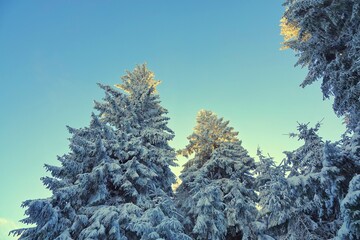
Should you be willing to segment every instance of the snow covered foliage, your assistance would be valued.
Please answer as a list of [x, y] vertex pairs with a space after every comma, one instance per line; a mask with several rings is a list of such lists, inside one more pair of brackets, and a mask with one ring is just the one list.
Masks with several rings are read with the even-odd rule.
[[[308, 209], [317, 209], [317, 214], [311, 213], [311, 217], [322, 230], [321, 234], [330, 233], [321, 237], [326, 238], [333, 238], [336, 234], [338, 239], [360, 239], [356, 229], [357, 221], [353, 216], [356, 205], [353, 201], [354, 196], [351, 192], [356, 192], [357, 175], [360, 171], [360, 139], [359, 135], [360, 109], [360, 17], [360, 2], [353, 0], [284, 0], [285, 12], [281, 24], [285, 42], [284, 47], [294, 49], [299, 57], [297, 65], [308, 66], [308, 73], [301, 86], [304, 87], [311, 84], [317, 80], [322, 80], [322, 91], [325, 98], [334, 97], [333, 109], [338, 116], [344, 116], [348, 129], [341, 141], [332, 143], [328, 142], [319, 144], [319, 149], [323, 148], [322, 152], [312, 151], [318, 155], [305, 157], [299, 164], [313, 168], [304, 169], [301, 165], [297, 165], [292, 162], [288, 180], [294, 183], [302, 181], [300, 190], [305, 191], [308, 199], [313, 203]], [[304, 181], [312, 184], [314, 187], [309, 188], [304, 185]], [[289, 160], [294, 159], [293, 155], [289, 152]]]
[[356, 210], [358, 210], [358, 202], [356, 202], [358, 187], [358, 175], [360, 172], [360, 136], [359, 138], [360, 129], [358, 125], [351, 136], [345, 136], [341, 142], [337, 143], [326, 143], [325, 150], [324, 167], [322, 171], [322, 176], [323, 186], [327, 192], [327, 209], [342, 225], [337, 235], [342, 239], [358, 239], [359, 235], [358, 220]]
[[198, 186], [197, 193], [196, 191], [192, 197], [191, 201], [193, 205], [189, 205], [188, 214], [192, 215], [193, 219], [191, 229], [192, 230], [191, 235], [196, 239], [224, 239], [226, 231], [225, 219], [224, 212], [225, 207], [222, 201], [223, 195], [219, 187], [214, 184], [210, 185], [204, 186]]
[[219, 144], [223, 142], [233, 142], [238, 140], [237, 138], [238, 132], [234, 132], [232, 127], [228, 127], [229, 121], [224, 121], [223, 118], [218, 118], [217, 115], [210, 111], [205, 110], [201, 110], [198, 114], [196, 120], [196, 125], [194, 128], [194, 132], [188, 137], [189, 143], [184, 149], [179, 151], [180, 154], [186, 157], [194, 153], [198, 160], [198, 162], [202, 162], [202, 165], [209, 158], [214, 150], [219, 147]]
[[346, 196], [341, 203], [341, 211], [344, 219], [344, 223], [339, 231], [338, 236], [342, 239], [349, 239], [351, 240], [360, 239], [360, 175], [356, 175], [351, 181], [349, 186], [349, 190]]
[[257, 196], [254, 191], [254, 182], [253, 171], [255, 167], [254, 161], [248, 154], [236, 137], [238, 133], [228, 126], [228, 122], [223, 122], [223, 118], [219, 118], [212, 112], [203, 110], [198, 113], [197, 120], [197, 124], [193, 134], [188, 138], [190, 142], [186, 148], [180, 152], [187, 156], [194, 154], [192, 159], [187, 163], [180, 177], [183, 181], [177, 190], [177, 200], [185, 218], [183, 221], [186, 229], [191, 236], [196, 239], [252, 239], [256, 238], [257, 234], [255, 219], [257, 212], [255, 205], [257, 201]]
[[158, 175], [155, 178], [156, 184], [168, 194], [172, 194], [171, 185], [176, 181], [175, 176], [171, 171], [169, 166], [176, 166], [175, 160], [176, 156], [174, 149], [169, 146], [168, 142], [174, 138], [174, 133], [167, 125], [169, 118], [164, 116], [169, 112], [160, 105], [160, 100], [155, 87], [161, 82], [154, 79], [154, 73], [147, 69], [147, 66], [145, 64], [136, 66], [133, 72], [128, 72], [122, 78], [123, 84], [115, 85], [125, 92], [121, 92], [108, 86], [99, 85], [105, 90], [106, 94], [103, 102], [95, 102], [95, 108], [99, 111], [103, 121], [108, 123], [118, 129], [128, 132], [139, 139], [140, 143], [141, 159]]
[[353, 131], [360, 119], [360, 50], [360, 4], [358, 0], [284, 0], [285, 11], [282, 26], [289, 26], [297, 31], [290, 31], [292, 35], [289, 37], [285, 36], [284, 46], [295, 50], [299, 58], [297, 65], [308, 66], [308, 73], [301, 86], [304, 87], [311, 84], [318, 79], [322, 79], [322, 91], [325, 98], [334, 97], [333, 110], [340, 116], [346, 116], [348, 120], [348, 126]]
[[256, 162], [256, 167], [255, 171], [256, 175], [255, 183], [257, 191], [261, 191], [261, 189], [267, 182], [271, 181], [273, 177], [277, 174], [277, 170], [276, 165], [273, 158], [269, 156], [268, 157], [264, 156], [259, 148], [258, 147], [257, 154], [259, 162]]
[[299, 124], [297, 133], [289, 136], [296, 136], [305, 143], [294, 151], [286, 152], [286, 158], [279, 166], [275, 166], [270, 157], [265, 157], [259, 152], [259, 161], [256, 171], [258, 175], [257, 183], [259, 194], [259, 220], [265, 224], [263, 232], [277, 239], [358, 239], [358, 201], [357, 175], [360, 171], [360, 146], [359, 127], [355, 128], [351, 136], [344, 136], [343, 140], [335, 143], [325, 142], [318, 136], [319, 124], [310, 129], [307, 124]]
[[[98, 213], [98, 207], [112, 201], [115, 206], [117, 202], [123, 201], [123, 198], [116, 198], [119, 194], [116, 188], [120, 185], [116, 180], [121, 173], [120, 161], [109, 156], [113, 154], [122, 159], [125, 152], [121, 151], [121, 147], [125, 147], [127, 139], [118, 139], [113, 130], [109, 127], [105, 125], [93, 114], [90, 126], [82, 129], [77, 129], [69, 128], [70, 133], [73, 135], [70, 141], [70, 146], [71, 152], [58, 158], [62, 166], [60, 167], [45, 165], [46, 169], [51, 173], [52, 177], [46, 177], [42, 178], [44, 185], [52, 192], [52, 196], [46, 199], [29, 200], [24, 202], [23, 206], [29, 208], [25, 211], [29, 217], [21, 221], [27, 224], [35, 224], [35, 227], [16, 230], [12, 233], [20, 235], [20, 239], [96, 239], [95, 237], [90, 238], [92, 229], [91, 222]], [[118, 226], [113, 225], [113, 217], [105, 217], [97, 221], [97, 226], [98, 236], [106, 234], [111, 239], [125, 239]], [[114, 143], [118, 144], [118, 148], [114, 149]]]
[[286, 164], [290, 166], [289, 172], [289, 177], [303, 175], [307, 175], [312, 173], [316, 173], [321, 171], [322, 166], [323, 148], [324, 144], [322, 140], [317, 133], [320, 127], [320, 123], [317, 123], [314, 128], [309, 128], [307, 124], [298, 124], [298, 134], [291, 133], [290, 136], [293, 137], [298, 137], [298, 140], [304, 141], [304, 145], [303, 145], [294, 151], [290, 152], [285, 152], [287, 156]]
[[278, 237], [283, 235], [287, 231], [286, 224], [293, 216], [292, 215], [294, 209], [292, 205], [292, 200], [290, 196], [290, 186], [287, 181], [285, 176], [286, 168], [285, 164], [276, 165], [272, 157], [263, 155], [259, 148], [257, 154], [259, 160], [256, 164], [255, 174], [256, 173], [255, 185], [259, 200], [258, 205], [259, 209], [257, 218], [262, 224], [259, 225], [259, 232], [263, 236], [270, 238], [269, 235]]
[[259, 162], [257, 162], [256, 172], [257, 174], [256, 182], [257, 190], [259, 193], [259, 211], [258, 218], [264, 225], [261, 230], [269, 235], [278, 237], [287, 232], [286, 224], [293, 216], [294, 209], [290, 193], [291, 188], [286, 179], [283, 165], [276, 166], [272, 158], [270, 157], [265, 157], [259, 150], [258, 153]]
[[353, 171], [349, 168], [353, 168], [352, 167], [351, 161], [348, 160], [344, 154], [339, 143], [334, 143], [326, 142], [324, 149], [324, 155], [323, 168], [321, 174], [321, 183], [324, 188], [326, 192], [325, 198], [326, 210], [325, 214], [332, 215], [339, 219], [340, 211], [340, 203], [341, 199], [345, 197], [347, 190], [348, 184], [351, 179], [351, 175], [346, 176], [348, 170]]
[[167, 126], [166, 110], [160, 106], [159, 96], [155, 92], [155, 85], [151, 82], [153, 75], [144, 65], [136, 67], [134, 71], [123, 77], [125, 93], [118, 91], [107, 86], [100, 86], [107, 92], [103, 103], [96, 103], [96, 107], [100, 112], [100, 117], [92, 114], [92, 121], [89, 127], [78, 129], [68, 128], [72, 136], [70, 143], [70, 153], [58, 158], [61, 163], [60, 167], [46, 165], [47, 170], [51, 173], [52, 177], [43, 177], [43, 182], [52, 192], [52, 196], [46, 199], [30, 200], [24, 202], [23, 206], [28, 208], [25, 213], [29, 216], [22, 222], [35, 225], [35, 227], [15, 230], [12, 234], [21, 235], [20, 239], [123, 239], [192, 239], [183, 232], [183, 226], [178, 219], [179, 215], [173, 203], [171, 185], [175, 181], [175, 177], [168, 166], [175, 165], [175, 151], [167, 144], [173, 137], [173, 133]]
[[[266, 233], [278, 239], [327, 239], [335, 237], [338, 226], [330, 216], [327, 205], [328, 197], [322, 181], [322, 174], [324, 154], [324, 143], [317, 133], [321, 124], [318, 123], [314, 128], [309, 128], [307, 124], [299, 124], [297, 134], [291, 134], [290, 136], [295, 136], [304, 141], [303, 145], [297, 149], [291, 152], [286, 152], [286, 159], [278, 166], [268, 168], [271, 173], [271, 177], [260, 189], [260, 219], [264, 222], [267, 227]], [[261, 154], [259, 159], [265, 159]], [[263, 172], [260, 176], [267, 176]], [[271, 163], [271, 158], [266, 161]]]

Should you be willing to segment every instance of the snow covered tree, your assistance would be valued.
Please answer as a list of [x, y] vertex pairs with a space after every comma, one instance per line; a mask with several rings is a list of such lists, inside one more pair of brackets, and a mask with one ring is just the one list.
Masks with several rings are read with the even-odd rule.
[[95, 107], [100, 113], [102, 120], [117, 128], [126, 131], [130, 131], [132, 135], [139, 138], [140, 142], [141, 150], [143, 154], [139, 160], [144, 162], [149, 168], [154, 170], [157, 175], [154, 179], [156, 185], [162, 189], [171, 196], [172, 192], [171, 186], [176, 180], [175, 176], [168, 166], [178, 166], [175, 162], [176, 156], [174, 149], [170, 147], [168, 142], [174, 138], [174, 133], [167, 125], [169, 118], [164, 116], [169, 112], [160, 105], [160, 100], [155, 87], [161, 82], [154, 79], [154, 73], [147, 69], [146, 63], [135, 67], [133, 72], [128, 71], [126, 75], [122, 77], [123, 83], [115, 85], [124, 91], [121, 92], [108, 86], [99, 85], [105, 90], [106, 94], [103, 102], [95, 102]]
[[359, 69], [360, 57], [360, 36], [359, 32], [360, 18], [360, 2], [352, 0], [336, 0], [332, 1], [324, 0], [311, 0], [307, 1], [297, 0], [286, 0], [284, 5], [286, 9], [282, 21], [282, 25], [285, 41], [283, 46], [297, 51], [299, 58], [297, 64], [308, 67], [308, 73], [301, 86], [305, 87], [320, 79], [322, 80], [322, 91], [325, 98], [334, 97], [333, 109], [337, 115], [345, 117], [348, 129], [347, 133], [353, 136], [345, 136], [341, 141], [333, 143], [328, 142], [324, 144], [322, 154], [318, 151], [320, 157], [313, 156], [307, 159], [316, 159], [317, 166], [308, 173], [301, 173], [304, 169], [300, 166], [293, 165], [296, 178], [293, 178], [293, 183], [305, 180], [318, 187], [306, 188], [303, 184], [301, 189], [305, 190], [309, 198], [314, 190], [313, 207], [319, 211], [311, 214], [311, 219], [316, 219], [317, 229], [323, 230], [321, 234], [330, 233], [329, 235], [322, 235], [323, 238], [334, 238], [341, 224], [341, 229], [337, 234], [340, 239], [357, 239], [355, 228], [350, 230], [356, 221], [351, 216], [349, 209], [354, 204], [351, 199], [354, 195], [350, 192], [357, 191], [354, 183], [350, 184], [351, 178], [356, 183], [356, 174], [360, 173], [359, 164], [359, 142], [360, 100], [360, 73]]
[[293, 232], [291, 228], [293, 228], [295, 222], [294, 221], [298, 220], [299, 214], [298, 216], [299, 211], [294, 204], [294, 198], [291, 186], [281, 172], [280, 170], [277, 175], [273, 175], [271, 180], [266, 183], [261, 189], [261, 191], [259, 194], [259, 206], [260, 208], [258, 217], [260, 222], [261, 221], [265, 226], [261, 229], [264, 233], [273, 237], [276, 239], [298, 239], [300, 234], [292, 235]]
[[338, 225], [329, 209], [329, 197], [328, 192], [323, 180], [323, 161], [325, 157], [324, 149], [325, 145], [317, 133], [321, 124], [317, 123], [315, 128], [309, 128], [307, 124], [299, 124], [298, 129], [298, 134], [289, 134], [293, 137], [296, 136], [305, 143], [302, 146], [291, 152], [286, 152], [286, 158], [279, 167], [268, 168], [272, 173], [271, 180], [264, 184], [260, 193], [260, 216], [267, 225], [267, 233], [278, 239], [327, 239], [335, 237]]
[[154, 79], [154, 73], [148, 70], [146, 64], [135, 66], [134, 71], [128, 73], [121, 78], [124, 83], [115, 85], [124, 92], [118, 91], [107, 86], [100, 86], [105, 90], [106, 94], [103, 103], [96, 102], [95, 108], [99, 111], [103, 121], [117, 129], [128, 132], [137, 142], [136, 156], [123, 164], [126, 170], [122, 180], [125, 184], [125, 193], [131, 192], [127, 195], [132, 197], [125, 202], [135, 204], [144, 214], [139, 218], [134, 219], [129, 219], [122, 224], [127, 225], [130, 230], [145, 239], [154, 239], [158, 238], [175, 239], [187, 239], [186, 235], [182, 234], [182, 225], [177, 221], [178, 214], [173, 203], [172, 196], [173, 194], [171, 186], [176, 180], [174, 175], [171, 171], [169, 166], [176, 166], [175, 160], [176, 156], [174, 149], [170, 147], [168, 142], [173, 139], [174, 135], [173, 131], [166, 126], [169, 118], [165, 116], [168, 112], [160, 104], [159, 96], [155, 87], [161, 82]]
[[180, 178], [182, 182], [177, 190], [177, 201], [181, 203], [187, 200], [190, 189], [188, 185], [193, 182], [197, 174], [197, 172], [202, 166], [211, 156], [212, 152], [223, 142], [230, 142], [237, 141], [238, 132], [234, 132], [233, 128], [228, 126], [229, 122], [227, 121], [223, 121], [223, 118], [218, 118], [216, 114], [207, 110], [200, 110], [197, 115], [196, 120], [196, 124], [194, 128], [194, 132], [188, 137], [189, 143], [184, 149], [178, 150], [178, 154], [182, 155], [188, 158], [191, 155], [195, 155], [184, 164]]
[[226, 239], [252, 239], [256, 238], [257, 232], [255, 220], [257, 213], [255, 205], [258, 200], [254, 190], [254, 182], [253, 171], [255, 167], [254, 159], [249, 156], [247, 151], [241, 145], [241, 141], [223, 143], [215, 150], [210, 159], [201, 169], [206, 175], [203, 175], [211, 179], [216, 185], [220, 186], [224, 196], [223, 201], [225, 205], [225, 212], [227, 231]]
[[253, 188], [254, 182], [253, 171], [255, 167], [254, 161], [248, 154], [236, 137], [238, 133], [228, 126], [228, 122], [223, 122], [223, 118], [219, 118], [212, 112], [203, 110], [199, 112], [197, 119], [197, 124], [193, 133], [188, 138], [190, 142], [186, 148], [180, 152], [187, 156], [194, 153], [194, 157], [188, 162], [180, 177], [183, 180], [177, 191], [178, 202], [185, 216], [184, 223], [186, 228], [190, 235], [197, 239], [252, 239], [256, 238], [257, 234], [255, 219], [257, 212], [255, 205], [257, 197]]
[[[251, 171], [254, 167], [254, 162], [252, 158], [248, 156], [247, 151], [242, 147], [240, 142], [221, 143], [219, 147], [215, 149], [211, 157], [201, 168], [196, 171], [196, 175], [193, 182], [189, 183], [190, 191], [187, 198], [183, 203], [183, 209], [186, 215], [188, 222], [186, 222], [188, 227], [193, 227], [192, 232], [193, 236], [198, 239], [251, 239], [256, 236], [255, 217], [257, 213], [255, 206], [257, 200], [257, 196], [252, 188], [254, 180]], [[180, 192], [178, 194], [185, 194]]]
[[[180, 176], [182, 182], [177, 189], [177, 202], [181, 204], [186, 203], [189, 199], [188, 197], [191, 189], [189, 185], [193, 182], [197, 174], [197, 172], [209, 158], [214, 149], [218, 147], [221, 142], [227, 142], [236, 141], [238, 133], [233, 131], [233, 128], [228, 126], [229, 122], [217, 117], [217, 115], [210, 111], [202, 110], [197, 114], [196, 121], [196, 125], [192, 134], [188, 137], [189, 143], [184, 149], [178, 151], [178, 153], [188, 158], [191, 154], [195, 155], [191, 159], [184, 164], [184, 168]], [[188, 224], [192, 225], [189, 221]]]
[[290, 194], [290, 187], [285, 177], [286, 167], [282, 164], [276, 166], [273, 158], [264, 156], [259, 149], [257, 153], [259, 160], [256, 164], [256, 189], [259, 193], [259, 210], [257, 218], [263, 225], [260, 230], [261, 231], [269, 235], [278, 237], [284, 235], [287, 231], [286, 224], [292, 217], [292, 213], [294, 209], [292, 205], [292, 200]]
[[191, 239], [183, 231], [182, 225], [178, 220], [178, 214], [173, 202], [171, 185], [176, 179], [168, 166], [175, 165], [175, 151], [167, 144], [173, 137], [172, 131], [166, 126], [168, 118], [163, 116], [167, 111], [160, 106], [159, 96], [155, 94], [154, 84], [149, 82], [153, 74], [147, 70], [146, 65], [136, 66], [135, 71], [123, 77], [124, 83], [129, 91], [123, 93], [107, 86], [99, 85], [107, 92], [103, 103], [96, 103], [96, 107], [100, 112], [100, 119], [94, 115], [91, 127], [78, 130], [69, 129], [74, 134], [70, 146], [72, 152], [59, 158], [62, 167], [46, 166], [53, 176], [44, 178], [44, 184], [53, 191], [53, 196], [48, 199], [27, 201], [23, 204], [29, 208], [26, 212], [29, 216], [24, 222], [37, 224], [34, 228], [22, 229], [12, 232], [21, 235], [21, 239], [148, 239]]
[[196, 186], [197, 190], [192, 197], [191, 202], [194, 205], [189, 205], [187, 214], [193, 218], [191, 229], [191, 236], [196, 239], [224, 239], [226, 231], [225, 219], [224, 212], [225, 207], [222, 201], [223, 195], [221, 191], [217, 185], [211, 184], [212, 185], [201, 186]]
[[[35, 224], [35, 227], [19, 229], [12, 232], [16, 235], [21, 235], [19, 239], [98, 239], [102, 236], [108, 236], [108, 239], [126, 239], [118, 223], [120, 216], [119, 210], [116, 206], [124, 200], [116, 188], [120, 184], [117, 180], [122, 173], [120, 163], [116, 158], [109, 157], [113, 155], [121, 159], [127, 154], [123, 149], [127, 143], [127, 138], [119, 139], [111, 128], [103, 124], [96, 116], [92, 114], [92, 120], [89, 127], [81, 129], [68, 128], [72, 136], [70, 143], [71, 152], [57, 158], [61, 163], [61, 167], [45, 165], [46, 169], [51, 173], [52, 177], [42, 177], [43, 184], [53, 193], [51, 197], [44, 199], [28, 200], [23, 203], [23, 207], [27, 207], [26, 213], [28, 217], [21, 222], [28, 224]], [[106, 210], [107, 216], [97, 219], [97, 215], [101, 214]], [[96, 227], [90, 226], [96, 218]], [[106, 206], [110, 201], [114, 207]]]
[[344, 116], [348, 129], [341, 141], [333, 143], [327, 142], [324, 146], [322, 166], [320, 181], [324, 191], [320, 197], [322, 207], [318, 206], [322, 223], [326, 221], [334, 223], [329, 226], [332, 237], [342, 223], [341, 229], [336, 235], [341, 239], [355, 239], [359, 238], [356, 228], [356, 218], [352, 215], [356, 205], [353, 201], [356, 197], [351, 193], [356, 191], [356, 177], [360, 172], [359, 164], [360, 160], [359, 150], [360, 92], [360, 68], [360, 35], [359, 31], [360, 19], [360, 2], [352, 0], [336, 0], [332, 1], [324, 0], [311, 0], [307, 1], [293, 0], [286, 0], [284, 5], [286, 9], [282, 24], [285, 36], [284, 46], [297, 51], [299, 58], [297, 65], [307, 66], [309, 71], [301, 86], [305, 87], [318, 79], [322, 79], [322, 91], [326, 99], [334, 95], [333, 109], [338, 116]]
[[292, 222], [293, 226], [288, 232], [296, 237], [305, 236], [315, 239], [329, 239], [335, 237], [339, 224], [333, 208], [329, 204], [332, 200], [332, 196], [329, 192], [329, 187], [324, 180], [324, 173], [326, 154], [326, 145], [318, 135], [317, 133], [320, 127], [320, 123], [317, 123], [314, 128], [308, 128], [307, 124], [299, 124], [298, 128], [299, 134], [297, 134], [300, 140], [304, 140], [304, 145], [292, 152], [287, 154], [287, 163], [291, 166], [287, 180], [291, 187], [294, 199], [294, 206], [298, 209], [298, 214]]
[[[299, 57], [297, 65], [308, 66], [308, 73], [301, 86], [304, 87], [311, 84], [318, 79], [322, 79], [322, 91], [325, 98], [334, 97], [334, 101], [333, 108], [338, 116], [346, 116], [348, 119], [348, 125], [349, 129], [354, 130], [360, 120], [360, 69], [360, 32], [358, 28], [360, 24], [360, 3], [356, 0], [286, 0], [284, 4], [285, 8], [282, 25], [284, 29], [285, 37], [284, 47], [294, 49]], [[291, 31], [286, 31], [286, 29], [297, 29]]]
[[196, 125], [194, 128], [194, 132], [188, 137], [189, 143], [183, 150], [177, 152], [186, 157], [194, 153], [197, 159], [197, 162], [205, 163], [206, 160], [209, 159], [213, 151], [218, 148], [220, 143], [225, 142], [233, 142], [238, 140], [237, 138], [238, 132], [234, 132], [232, 127], [228, 127], [229, 121], [224, 121], [223, 118], [218, 118], [217, 115], [210, 111], [205, 110], [201, 110], [198, 114], [196, 120]]

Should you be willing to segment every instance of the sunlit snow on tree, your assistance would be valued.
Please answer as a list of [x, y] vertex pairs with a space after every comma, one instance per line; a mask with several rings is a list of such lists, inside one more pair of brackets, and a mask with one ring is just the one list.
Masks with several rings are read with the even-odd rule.
[[188, 137], [189, 143], [184, 150], [178, 152], [188, 157], [191, 153], [193, 158], [189, 160], [180, 176], [182, 182], [177, 191], [177, 200], [184, 216], [184, 224], [187, 231], [196, 239], [253, 239], [257, 237], [257, 230], [255, 220], [257, 213], [255, 205], [257, 197], [253, 189], [254, 185], [253, 171], [255, 167], [254, 161], [243, 147], [237, 137], [238, 133], [228, 126], [229, 122], [217, 117], [215, 114], [209, 111], [201, 110], [197, 117], [197, 123], [192, 134]]
[[360, 119], [360, 73], [359, 69], [360, 65], [360, 32], [358, 28], [360, 24], [360, 9], [358, 0], [335, 1], [323, 0], [310, 0], [306, 1], [294, 0], [286, 0], [284, 4], [286, 9], [283, 18], [283, 31], [288, 33], [286, 26], [291, 26], [290, 31], [293, 27], [297, 33], [288, 38], [285, 34], [284, 47], [293, 49], [299, 57], [297, 64], [308, 67], [308, 73], [301, 86], [304, 87], [311, 84], [317, 80], [322, 80], [322, 84], [321, 88], [325, 99], [334, 96], [334, 102], [333, 107], [337, 115], [348, 117], [348, 128], [354, 130]]

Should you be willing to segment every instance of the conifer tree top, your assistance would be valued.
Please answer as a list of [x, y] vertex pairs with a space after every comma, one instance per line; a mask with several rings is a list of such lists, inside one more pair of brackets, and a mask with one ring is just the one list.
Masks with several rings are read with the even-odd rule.
[[[156, 80], [154, 79], [155, 75], [154, 73], [147, 69], [147, 66], [145, 62], [144, 64], [138, 65], [135, 68], [132, 72], [128, 71], [126, 71], [126, 75], [122, 76], [121, 78], [123, 82], [122, 84], [117, 84], [115, 85], [116, 87], [121, 89], [133, 96], [137, 93], [139, 93], [139, 89], [144, 89], [142, 90], [151, 89], [151, 93], [156, 93], [156, 88], [158, 84], [162, 81]], [[135, 87], [137, 88], [135, 91]]]
[[179, 151], [180, 154], [186, 157], [194, 153], [196, 157], [203, 159], [208, 158], [214, 150], [220, 146], [220, 143], [228, 142], [232, 142], [239, 141], [237, 137], [238, 133], [233, 130], [233, 128], [228, 126], [229, 121], [224, 121], [223, 118], [219, 118], [216, 114], [210, 111], [206, 110], [200, 110], [197, 115], [196, 121], [196, 125], [194, 128], [194, 132], [188, 137], [189, 143], [184, 149]]

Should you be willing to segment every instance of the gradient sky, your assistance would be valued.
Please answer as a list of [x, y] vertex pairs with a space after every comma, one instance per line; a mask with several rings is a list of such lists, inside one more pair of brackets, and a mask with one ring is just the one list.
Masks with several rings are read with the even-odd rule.
[[[162, 82], [158, 88], [163, 106], [169, 110], [170, 126], [177, 134], [171, 145], [177, 149], [185, 146], [194, 126], [196, 113], [201, 109], [211, 110], [223, 117], [238, 131], [244, 146], [254, 158], [258, 146], [279, 161], [284, 157], [282, 151], [294, 149], [302, 143], [285, 135], [296, 130], [297, 121], [313, 124], [324, 118], [320, 133], [324, 140], [337, 140], [344, 130], [341, 119], [337, 118], [331, 108], [332, 100], [323, 101], [319, 83], [303, 89], [298, 86], [304, 78], [307, 69], [293, 68], [296, 60], [292, 51], [280, 51], [279, 21], [283, 11], [280, 0], [242, 1], [189, 0], [177, 1], [154, 0], [150, 1], [12, 1], [0, 0], [0, 105], [1, 109], [0, 126], [0, 239], [13, 239], [4, 236], [6, 231], [20, 225], [16, 222], [23, 217], [24, 210], [20, 207], [22, 200], [48, 197], [49, 193], [39, 179], [47, 174], [43, 167], [44, 163], [59, 165], [55, 157], [68, 152], [68, 135], [65, 126], [80, 127], [88, 125], [94, 100], [100, 100], [104, 94], [97, 86], [97, 82], [113, 85], [118, 83], [125, 70], [132, 70], [136, 64], [147, 62], [149, 67]], [[185, 159], [180, 159], [179, 165], [184, 164]]]

